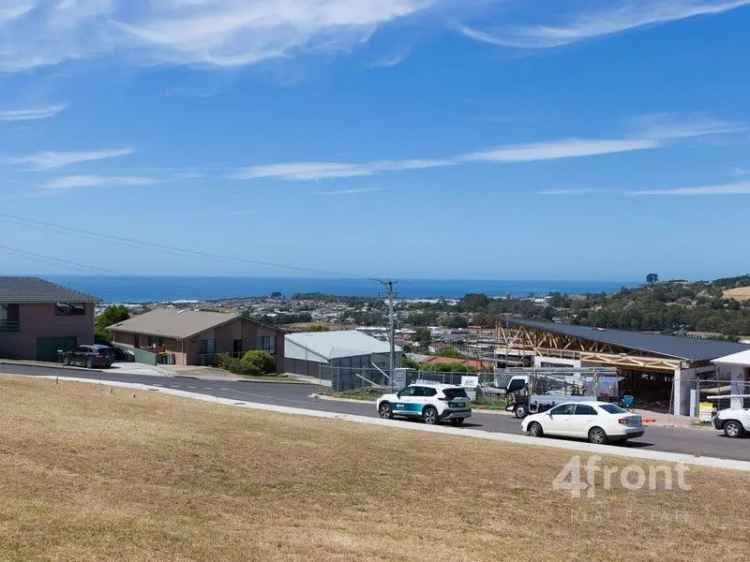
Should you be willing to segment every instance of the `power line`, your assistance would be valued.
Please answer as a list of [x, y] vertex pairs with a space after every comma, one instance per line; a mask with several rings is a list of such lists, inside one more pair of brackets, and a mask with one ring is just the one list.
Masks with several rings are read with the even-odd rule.
[[250, 264], [305, 273], [312, 273], [344, 278], [364, 280], [372, 280], [360, 275], [325, 270], [303, 266], [297, 266], [275, 262], [251, 259], [238, 256], [231, 256], [187, 248], [156, 243], [133, 238], [97, 232], [65, 225], [36, 220], [0, 212], [0, 218], [16, 222], [20, 224], [37, 226], [62, 232], [70, 232], [96, 239], [107, 240], [131, 246], [153, 248], [168, 252], [174, 255], [203, 257]]
[[119, 272], [96, 266], [93, 266], [70, 260], [49, 256], [12, 247], [0, 243], [0, 250], [4, 250], [9, 253], [19, 255], [30, 258], [33, 260], [38, 260], [62, 264], [75, 267], [84, 270], [91, 270], [111, 274], [119, 274]]

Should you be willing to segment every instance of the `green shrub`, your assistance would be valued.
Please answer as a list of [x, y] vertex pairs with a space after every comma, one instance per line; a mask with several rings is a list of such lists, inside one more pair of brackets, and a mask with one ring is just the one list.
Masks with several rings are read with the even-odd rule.
[[264, 351], [253, 350], [245, 353], [240, 361], [242, 365], [245, 369], [256, 371], [260, 375], [274, 373], [276, 366], [274, 358], [268, 353]]

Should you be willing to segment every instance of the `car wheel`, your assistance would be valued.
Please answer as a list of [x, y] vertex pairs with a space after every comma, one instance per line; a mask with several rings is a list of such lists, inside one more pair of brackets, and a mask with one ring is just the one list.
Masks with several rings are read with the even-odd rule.
[[525, 404], [520, 404], [515, 407], [514, 412], [516, 418], [521, 419], [525, 418], [528, 414], [527, 408]]
[[63, 360], [63, 365], [68, 366], [70, 366], [71, 365], [71, 361], [69, 357], [65, 357]]
[[454, 418], [450, 420], [452, 425], [455, 426], [462, 426], [464, 423], [464, 418]]
[[738, 421], [730, 420], [725, 423], [723, 428], [726, 436], [732, 438], [738, 438], [742, 436], [744, 432], [742, 425]]
[[543, 429], [541, 425], [537, 422], [532, 422], [528, 428], [528, 432], [530, 436], [535, 437], [543, 437]]
[[594, 427], [589, 431], [588, 438], [591, 443], [596, 444], [605, 444], [608, 442], [608, 438], [604, 430], [598, 427]]
[[439, 422], [437, 410], [432, 406], [427, 406], [423, 412], [423, 419], [426, 424], [434, 425]]
[[393, 419], [393, 414], [391, 405], [386, 402], [382, 402], [379, 407], [378, 412], [381, 418], [388, 419]]

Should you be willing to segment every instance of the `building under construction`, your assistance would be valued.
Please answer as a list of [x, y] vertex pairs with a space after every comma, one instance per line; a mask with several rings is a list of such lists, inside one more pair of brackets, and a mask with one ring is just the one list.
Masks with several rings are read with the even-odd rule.
[[513, 319], [500, 322], [492, 335], [485, 331], [466, 347], [466, 351], [495, 366], [572, 367], [602, 366], [616, 367], [622, 376], [621, 390], [623, 394], [633, 394], [639, 404], [670, 411], [676, 415], [690, 414], [691, 394], [698, 379], [728, 380], [740, 384], [750, 379], [749, 369], [739, 366], [728, 366], [713, 362], [722, 357], [750, 349], [750, 346], [726, 341], [709, 340], [546, 322]]

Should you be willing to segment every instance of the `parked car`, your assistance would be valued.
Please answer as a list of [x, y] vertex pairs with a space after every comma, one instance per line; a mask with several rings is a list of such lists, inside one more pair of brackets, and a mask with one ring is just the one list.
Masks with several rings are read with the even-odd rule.
[[545, 412], [531, 415], [523, 419], [521, 426], [522, 431], [537, 437], [541, 437], [545, 435], [569, 437], [587, 439], [592, 443], [603, 444], [614, 441], [621, 441], [642, 436], [644, 432], [641, 416], [635, 415], [612, 403], [596, 401], [577, 401], [560, 404]]
[[408, 386], [397, 393], [385, 394], [377, 400], [377, 411], [381, 417], [390, 419], [396, 416], [423, 419], [426, 424], [437, 424], [444, 421], [448, 421], [457, 426], [463, 424], [464, 420], [471, 416], [471, 409], [470, 400], [464, 388], [459, 386], [424, 382], [420, 382]]
[[714, 416], [713, 421], [714, 427], [718, 430], [722, 430], [727, 437], [734, 438], [738, 438], [743, 437], [746, 433], [750, 433], [750, 409], [730, 409], [721, 410]]
[[115, 346], [113, 346], [107, 348], [112, 351], [109, 352], [112, 358], [113, 362], [135, 362], [135, 354], [130, 350]]
[[81, 345], [70, 351], [63, 353], [62, 358], [62, 362], [66, 365], [74, 365], [89, 368], [110, 368], [113, 362], [113, 357], [112, 348], [102, 345]]

